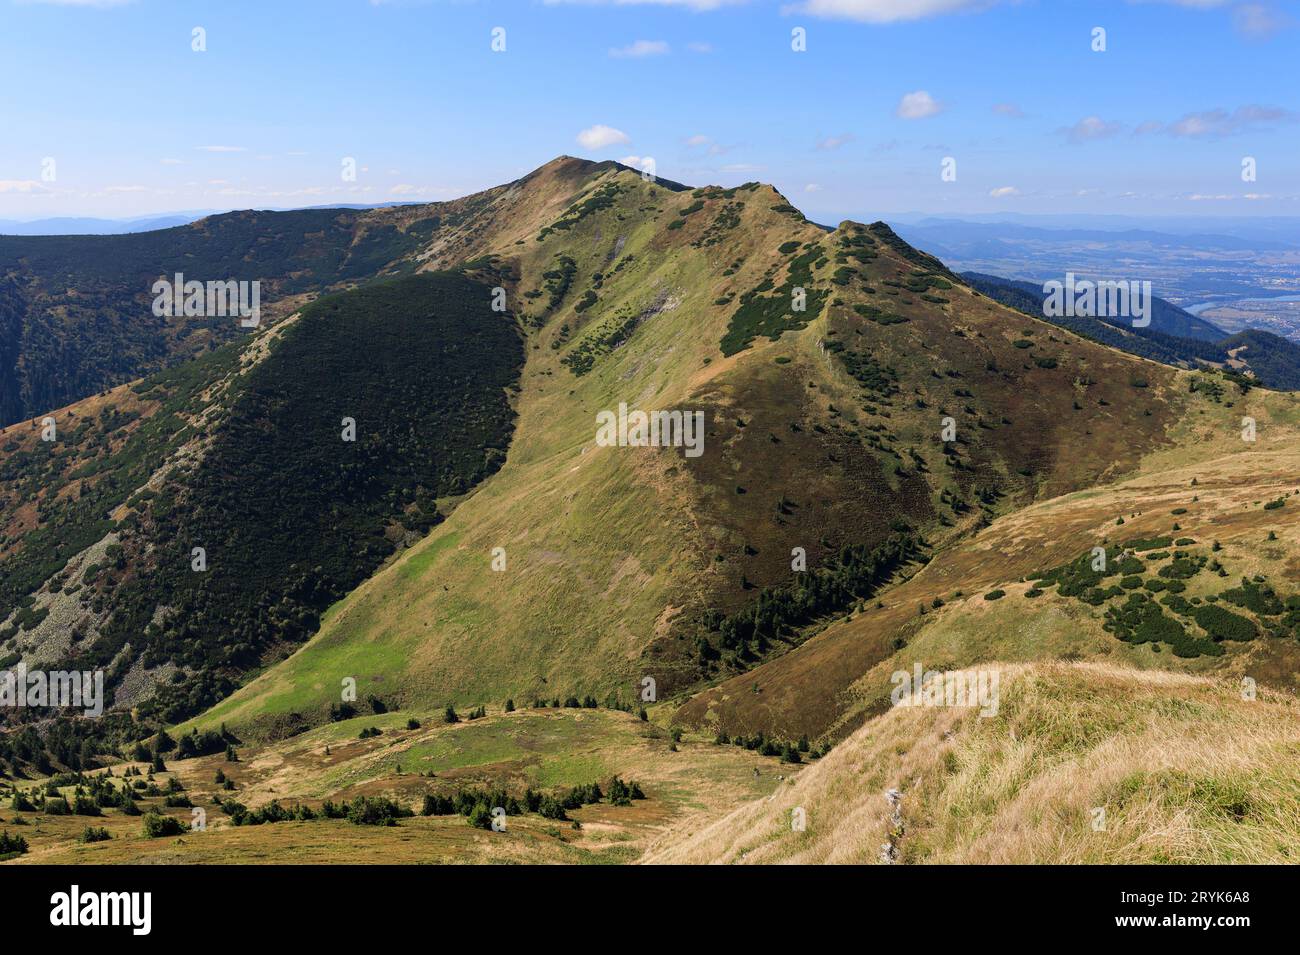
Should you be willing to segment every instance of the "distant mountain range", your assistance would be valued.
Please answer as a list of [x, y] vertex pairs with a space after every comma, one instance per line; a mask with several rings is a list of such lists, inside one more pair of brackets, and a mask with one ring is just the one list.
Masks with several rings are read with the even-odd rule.
[[933, 229], [942, 226], [960, 231], [967, 227], [993, 229], [1005, 236], [1039, 233], [1094, 235], [1113, 241], [1116, 236], [1128, 233], [1147, 233], [1153, 237], [1175, 238], [1183, 242], [1206, 236], [1213, 241], [1232, 239], [1254, 244], [1275, 243], [1292, 248], [1300, 247], [1300, 216], [1147, 216], [1052, 214], [1024, 214], [1000, 212], [980, 214], [939, 215], [923, 213], [909, 213], [890, 217], [890, 221], [901, 233], [919, 229]]
[[982, 223], [940, 218], [928, 218], [899, 228], [900, 234], [926, 237], [928, 245], [951, 253], [969, 244], [1012, 243], [1028, 240], [1055, 242], [1102, 243], [1142, 243], [1157, 248], [1184, 248], [1189, 246], [1216, 251], [1284, 250], [1300, 248], [1300, 241], [1285, 241], [1275, 238], [1248, 237], [1209, 232], [1174, 233], [1142, 228], [1115, 229], [1079, 228], [1050, 228], [1042, 226], [1007, 222]]
[[[932, 251], [952, 268], [1038, 282], [1063, 279], [1067, 270], [1088, 279], [1151, 280], [1158, 296], [1185, 308], [1241, 298], [1276, 296], [1300, 291], [1294, 263], [1300, 248], [1300, 219], [1284, 218], [1253, 220], [1195, 218], [1187, 220], [1135, 220], [1102, 216], [1077, 218], [1028, 217], [987, 221], [981, 219], [921, 217], [897, 224], [897, 232], [910, 242]], [[1270, 330], [1287, 329], [1285, 320], [1270, 322]]]
[[[29, 236], [115, 235], [154, 231], [191, 223], [209, 216], [224, 214], [230, 210], [202, 210], [198, 211], [182, 211], [151, 216], [130, 218], [56, 217], [28, 220], [0, 219], [0, 235]], [[330, 208], [358, 210], [422, 204], [406, 202], [388, 202], [372, 204], [337, 204], [262, 211], [306, 211]]]
[[114, 235], [157, 230], [187, 224], [212, 213], [208, 212], [179, 212], [156, 216], [126, 219], [111, 219], [87, 217], [58, 217], [24, 221], [0, 219], [0, 235], [30, 236], [45, 235]]
[[1164, 363], [1188, 368], [1209, 364], [1251, 373], [1264, 386], [1281, 390], [1300, 390], [1300, 345], [1267, 331], [1253, 329], [1231, 335], [1218, 327], [1157, 297], [1153, 298], [1151, 326], [1134, 329], [1128, 321], [1082, 317], [1056, 318], [1045, 316], [1043, 306], [1046, 296], [1039, 284], [966, 271], [962, 276], [972, 287], [994, 299], [1025, 313], [1054, 323], [1109, 346]]

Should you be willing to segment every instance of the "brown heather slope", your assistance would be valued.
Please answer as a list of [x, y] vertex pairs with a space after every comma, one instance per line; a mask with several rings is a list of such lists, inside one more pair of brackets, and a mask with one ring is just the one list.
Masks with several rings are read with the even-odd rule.
[[[1283, 597], [1300, 590], [1300, 509], [1294, 501], [1267, 510], [1263, 504], [1294, 495], [1300, 454], [1295, 450], [1300, 403], [1291, 395], [1254, 391], [1233, 401], [1217, 402], [1197, 396], [1172, 432], [1174, 444], [1145, 458], [1138, 477], [1049, 499], [1000, 518], [971, 537], [940, 551], [923, 570], [856, 611], [828, 623], [797, 649], [691, 698], [673, 717], [683, 725], [715, 727], [728, 732], [840, 737], [887, 706], [890, 673], [918, 662], [941, 669], [971, 666], [985, 660], [1030, 660], [1116, 656], [1132, 667], [1190, 669], [1252, 679], [1293, 692], [1300, 688], [1300, 643], [1290, 636], [1227, 646], [1224, 656], [1186, 659], [1121, 642], [1102, 629], [1103, 610], [1050, 593], [1031, 601], [1021, 578], [1075, 559], [1096, 547], [1161, 536], [1192, 542], [1185, 552], [1221, 562], [1222, 577], [1203, 573], [1188, 582], [1187, 596], [1218, 594], [1244, 576], [1265, 580]], [[1245, 414], [1257, 420], [1258, 438], [1253, 444], [1240, 440], [1240, 420]], [[985, 601], [984, 593], [995, 587], [1007, 589], [1005, 600]]]

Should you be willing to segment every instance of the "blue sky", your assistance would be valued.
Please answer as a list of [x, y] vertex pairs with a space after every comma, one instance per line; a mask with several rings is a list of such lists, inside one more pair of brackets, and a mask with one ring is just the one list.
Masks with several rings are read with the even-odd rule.
[[[446, 199], [510, 180], [562, 153], [606, 160], [653, 156], [659, 175], [693, 184], [768, 181], [820, 222], [918, 212], [1116, 213], [1134, 215], [1300, 215], [1300, 71], [1296, 64], [1300, 11], [1295, 3], [1230, 0], [984, 0], [655, 0], [390, 0], [222, 0], [0, 0], [0, 219], [71, 215], [136, 216], [170, 211]], [[1257, 161], [1257, 181], [1242, 181], [1243, 157]], [[1106, 52], [1092, 51], [1094, 26], [1106, 29]], [[505, 52], [490, 49], [494, 27], [505, 28]], [[806, 30], [806, 51], [791, 50], [793, 29]], [[206, 31], [206, 51], [192, 50], [193, 28]], [[941, 178], [943, 159], [955, 159], [956, 181]], [[346, 157], [356, 159], [356, 181], [341, 177]]]

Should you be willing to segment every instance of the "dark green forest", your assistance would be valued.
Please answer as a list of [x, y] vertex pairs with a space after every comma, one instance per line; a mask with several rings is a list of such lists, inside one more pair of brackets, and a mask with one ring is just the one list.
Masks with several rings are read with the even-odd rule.
[[[68, 587], [84, 587], [91, 604], [112, 609], [95, 637], [73, 642], [69, 667], [106, 669], [110, 686], [139, 658], [148, 666], [177, 663], [189, 676], [166, 685], [136, 713], [146, 727], [160, 719], [174, 722], [219, 700], [247, 672], [313, 635], [326, 608], [371, 575], [407, 538], [422, 535], [441, 519], [435, 500], [466, 492], [502, 465], [516, 418], [509, 399], [523, 363], [524, 347], [513, 315], [491, 311], [493, 278], [456, 272], [412, 275], [325, 297], [305, 308], [262, 362], [234, 378], [224, 399], [225, 415], [205, 427], [210, 443], [198, 463], [131, 497], [179, 442], [199, 436], [185, 419], [203, 407], [201, 392], [238, 369], [235, 345], [147, 380], [135, 388], [142, 399], [161, 403], [110, 457], [101, 455], [105, 437], [128, 422], [87, 419], [69, 428], [63, 441], [8, 456], [4, 473], [25, 497], [61, 474], [73, 455], [73, 476], [94, 476], [76, 502], [51, 507], [44, 521], [0, 567], [0, 617], [32, 603], [29, 594], [51, 576]], [[105, 566], [88, 568], [76, 582], [58, 576], [68, 559], [115, 528], [107, 513], [128, 500], [133, 507]], [[204, 550], [204, 564], [195, 570], [194, 547]]]
[[405, 233], [391, 225], [369, 227], [358, 209], [313, 209], [288, 212], [245, 211], [213, 216], [188, 225], [157, 231], [111, 236], [0, 236], [0, 427], [64, 405], [184, 360], [247, 333], [231, 318], [176, 319], [153, 316], [151, 286], [157, 278], [181, 272], [189, 279], [262, 281], [264, 304], [278, 296], [320, 290], [377, 276], [423, 244], [441, 224], [437, 216], [415, 222]]

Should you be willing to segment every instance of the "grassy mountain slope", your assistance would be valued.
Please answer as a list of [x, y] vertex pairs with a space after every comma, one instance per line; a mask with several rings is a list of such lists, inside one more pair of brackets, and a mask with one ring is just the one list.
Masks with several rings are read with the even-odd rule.
[[[1095, 663], [1001, 665], [1001, 703], [997, 715], [986, 718], [963, 708], [899, 707], [863, 727], [768, 799], [751, 802], [701, 828], [680, 827], [648, 851], [646, 862], [876, 863], [891, 844], [900, 863], [1277, 864], [1294, 862], [1300, 850], [1300, 788], [1288, 768], [1297, 755], [1295, 698], [1266, 690], [1250, 701], [1230, 682]], [[794, 832], [790, 822], [796, 806], [806, 813], [806, 830]], [[885, 793], [891, 788], [901, 795], [897, 819]]]
[[[1247, 396], [1218, 394], [1192, 377], [1199, 386], [1172, 432], [1170, 445], [1145, 457], [1137, 477], [1052, 498], [998, 519], [972, 537], [940, 552], [922, 571], [882, 595], [824, 623], [813, 637], [794, 651], [692, 698], [676, 715], [683, 725], [715, 725], [730, 733], [762, 731], [839, 737], [884, 707], [891, 673], [921, 660], [925, 665], [956, 669], [990, 659], [1042, 659], [1119, 656], [1132, 666], [1224, 670], [1276, 686], [1295, 687], [1300, 666], [1300, 644], [1292, 634], [1229, 647], [1223, 656], [1181, 659], [1166, 642], [1161, 653], [1150, 644], [1131, 646], [1103, 630], [1107, 608], [1121, 606], [1126, 598], [1115, 594], [1096, 604], [1060, 599], [1055, 591], [1027, 596], [1026, 576], [1075, 560], [1098, 546], [1112, 548], [1130, 541], [1168, 538], [1168, 547], [1147, 548], [1143, 557], [1180, 550], [1221, 563], [1224, 576], [1206, 568], [1186, 581], [1188, 597], [1221, 593], [1240, 577], [1262, 575], [1284, 598], [1296, 587], [1298, 507], [1291, 500], [1297, 458], [1292, 451], [1300, 409], [1294, 397], [1252, 390]], [[1242, 441], [1240, 420], [1247, 415], [1256, 421], [1257, 440]], [[1006, 591], [1006, 598], [989, 602], [984, 596], [994, 590]], [[1114, 575], [1115, 560], [1106, 588], [1133, 574]], [[1151, 563], [1154, 580], [1166, 564]], [[1163, 599], [1167, 593], [1141, 589]]]
[[[664, 593], [705, 569], [694, 538], [679, 450], [595, 447], [595, 413], [623, 401], [647, 409], [686, 406], [693, 380], [716, 359], [728, 312], [712, 303], [723, 284], [736, 284], [777, 266], [779, 240], [791, 225], [811, 240], [821, 230], [772, 209], [779, 197], [767, 187], [756, 187], [745, 216], [726, 227], [729, 249], [754, 260], [730, 283], [716, 274], [699, 244], [733, 199], [700, 200], [645, 183], [630, 170], [597, 170], [586, 191], [524, 241], [506, 236], [519, 280], [512, 289], [532, 338], [518, 406], [520, 418], [504, 472], [458, 506], [451, 519], [327, 616], [320, 638], [208, 716], [238, 723], [245, 715], [321, 708], [332, 699], [340, 666], [358, 668], [377, 691], [406, 699], [480, 701], [515, 696], [620, 692], [627, 701], [642, 671], [636, 660], [668, 608]], [[668, 229], [692, 203], [708, 207], [686, 214], [699, 225]], [[505, 548], [506, 570], [491, 570], [492, 550]], [[590, 291], [599, 305], [578, 309]], [[700, 317], [707, 316], [714, 331], [702, 334]]]
[[[1096, 668], [1053, 669], [1052, 661], [1086, 659], [1129, 668], [1156, 708], [1165, 670], [1290, 689], [1300, 668], [1296, 471], [1300, 402], [1211, 369], [1192, 373], [1120, 352], [988, 299], [880, 224], [817, 228], [767, 185], [689, 189], [644, 181], [633, 170], [562, 157], [518, 181], [463, 200], [390, 269], [402, 277], [320, 299], [246, 341], [58, 413], [63, 441], [48, 446], [27, 421], [0, 433], [0, 652], [26, 660], [107, 662], [118, 697], [142, 722], [121, 726], [124, 739], [209, 709], [175, 728], [233, 732], [259, 769], [241, 782], [254, 798], [406, 793], [406, 746], [441, 776], [471, 751], [484, 779], [521, 786], [551, 771], [633, 772], [688, 791], [715, 768], [731, 782], [635, 831], [578, 848], [529, 821], [530, 842], [500, 857], [631, 859], [662, 825], [696, 830], [751, 793], [733, 785], [749, 751], [696, 744], [721, 732], [832, 744], [901, 717], [887, 711], [890, 672], [913, 663], [948, 670], [996, 661], [1032, 664], [1027, 681], [1070, 673], [1103, 683]], [[653, 721], [688, 731], [689, 761], [658, 752], [663, 735], [611, 709], [558, 736], [529, 730], [504, 749], [491, 740], [504, 721], [435, 728], [440, 709], [589, 697], [635, 708], [646, 676], [658, 686]], [[619, 408], [702, 412], [704, 449], [598, 446], [595, 416]], [[291, 857], [316, 822], [292, 822], [256, 837], [235, 826], [201, 850], [171, 849], [158, 858]], [[422, 856], [408, 830], [374, 847], [429, 861], [497, 851], [468, 832]], [[640, 754], [568, 764], [563, 756], [610, 731]], [[381, 740], [346, 744], [347, 767], [318, 759], [374, 723]], [[386, 209], [400, 233], [442, 207]], [[340, 690], [351, 682], [373, 718], [340, 712]], [[1077, 561], [1104, 546], [1110, 570], [1093, 576]], [[60, 859], [122, 849], [72, 849], [64, 837], [46, 845]], [[200, 537], [212, 563], [196, 576], [187, 561]], [[56, 762], [73, 765], [76, 736], [59, 742]], [[356, 445], [339, 441], [343, 416], [358, 421]], [[0, 746], [0, 758], [27, 771], [30, 758]], [[1254, 421], [1258, 439], [1242, 441], [1243, 417]], [[501, 720], [562, 718], [533, 710]], [[428, 729], [400, 730], [413, 712]], [[508, 312], [490, 309], [504, 288]], [[1258, 838], [1246, 854], [1270, 857]]]
[[[519, 278], [511, 288], [530, 338], [515, 437], [503, 469], [429, 535], [326, 614], [319, 637], [207, 714], [202, 721], [275, 731], [329, 707], [342, 676], [355, 676], [377, 695], [415, 705], [587, 694], [630, 702], [648, 675], [663, 694], [746, 671], [807, 638], [803, 625], [748, 632], [726, 622], [763, 601], [762, 589], [797, 585], [791, 551], [803, 547], [810, 567], [837, 567], [844, 547], [878, 548], [902, 532], [937, 549], [1018, 506], [1132, 471], [1144, 453], [1162, 446], [1188, 399], [1173, 370], [1110, 350], [985, 300], [884, 227], [845, 223], [830, 235], [806, 222], [767, 186], [671, 192], [612, 167], [593, 170], [564, 213], [524, 237], [509, 231], [498, 253]], [[704, 453], [692, 459], [677, 449], [597, 447], [594, 415], [622, 402], [635, 409], [701, 409], [707, 423]], [[886, 581], [856, 577], [848, 595], [853, 603]], [[830, 602], [843, 611], [845, 595], [832, 586], [814, 617]], [[954, 443], [939, 440], [947, 416], [958, 430]], [[494, 548], [505, 550], [506, 570], [492, 570]], [[803, 313], [791, 308], [795, 288], [807, 295]]]

